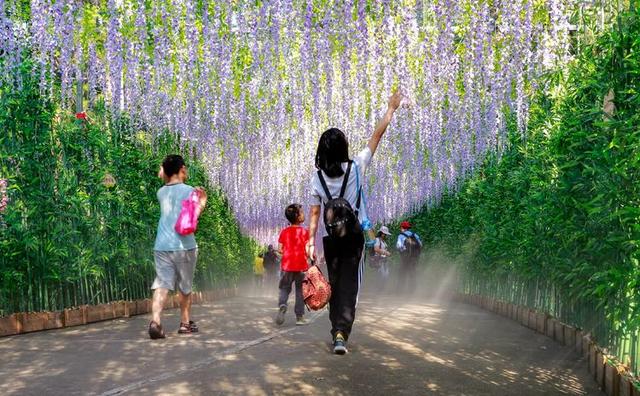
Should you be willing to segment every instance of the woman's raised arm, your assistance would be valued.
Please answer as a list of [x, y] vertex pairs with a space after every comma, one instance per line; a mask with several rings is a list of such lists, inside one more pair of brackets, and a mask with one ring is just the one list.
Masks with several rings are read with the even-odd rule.
[[368, 146], [370, 150], [372, 155], [374, 154], [377, 149], [378, 145], [388, 126], [391, 121], [393, 114], [399, 106], [401, 102], [402, 98], [402, 94], [400, 92], [396, 91], [389, 99], [387, 111], [383, 117], [378, 123], [368, 143]]

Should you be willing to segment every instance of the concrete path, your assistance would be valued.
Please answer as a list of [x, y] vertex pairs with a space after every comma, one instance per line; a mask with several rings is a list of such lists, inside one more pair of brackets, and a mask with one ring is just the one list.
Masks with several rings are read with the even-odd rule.
[[165, 325], [169, 334], [166, 340], [150, 341], [146, 334], [148, 315], [73, 328], [24, 335], [0, 339], [0, 395], [117, 395], [121, 394], [184, 395], [421, 395], [601, 395], [584, 364], [575, 353], [547, 338], [508, 320], [472, 306], [420, 298], [413, 300], [396, 296], [373, 297], [365, 294], [360, 303], [356, 324], [347, 356], [335, 356], [330, 353], [328, 315], [326, 311], [308, 315], [311, 324], [296, 328], [292, 312], [282, 327], [273, 325], [274, 297], [237, 297], [194, 308], [194, 317], [201, 329], [200, 333], [184, 336], [175, 333], [179, 319], [176, 310], [167, 311]]

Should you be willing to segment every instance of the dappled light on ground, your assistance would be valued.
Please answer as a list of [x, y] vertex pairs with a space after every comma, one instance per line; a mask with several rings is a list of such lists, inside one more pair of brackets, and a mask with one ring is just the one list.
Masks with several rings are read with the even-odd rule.
[[[34, 394], [54, 389], [50, 394], [169, 394], [290, 395], [311, 394], [344, 395], [435, 394], [600, 395], [578, 356], [550, 340], [515, 323], [470, 306], [435, 298], [440, 292], [434, 287], [420, 299], [394, 294], [375, 294], [366, 287], [357, 312], [357, 317], [347, 356], [339, 357], [331, 354], [328, 317], [325, 311], [308, 315], [311, 323], [304, 327], [295, 327], [292, 312], [282, 327], [273, 325], [276, 303], [275, 296], [261, 297], [238, 297], [195, 307], [194, 316], [201, 330], [199, 334], [183, 337], [175, 335], [178, 319], [175, 311], [169, 311], [165, 321], [168, 339], [158, 342], [149, 341], [145, 333], [148, 318], [144, 317], [100, 323], [78, 328], [32, 334], [0, 340], [0, 352], [5, 358], [0, 374], [0, 394]], [[424, 279], [423, 288], [428, 288], [435, 280]]]

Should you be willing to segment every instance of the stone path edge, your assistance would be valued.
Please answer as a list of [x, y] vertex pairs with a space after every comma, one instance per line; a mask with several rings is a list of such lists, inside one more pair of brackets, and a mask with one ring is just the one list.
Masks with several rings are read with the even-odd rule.
[[[151, 310], [151, 298], [128, 301], [117, 301], [105, 304], [87, 305], [56, 311], [32, 312], [16, 313], [0, 318], [0, 337], [10, 336], [40, 331], [65, 328], [84, 325], [97, 322], [129, 317], [137, 315], [148, 314]], [[199, 304], [210, 302], [237, 295], [237, 288], [224, 288], [207, 291], [192, 292], [192, 304]], [[179, 298], [177, 294], [167, 299], [164, 308], [169, 309], [179, 308]]]
[[640, 389], [638, 385], [638, 379], [632, 377], [626, 367], [616, 363], [614, 358], [606, 354], [605, 349], [598, 345], [595, 339], [588, 333], [564, 323], [547, 313], [535, 311], [525, 306], [518, 305], [481, 295], [459, 293], [454, 296], [454, 300], [479, 307], [515, 321], [566, 346], [572, 348], [584, 358], [588, 364], [589, 371], [600, 388], [609, 396], [640, 396]]

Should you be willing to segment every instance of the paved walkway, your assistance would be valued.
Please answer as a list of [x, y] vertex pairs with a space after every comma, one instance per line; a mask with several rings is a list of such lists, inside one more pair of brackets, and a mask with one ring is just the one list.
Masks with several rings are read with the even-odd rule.
[[363, 295], [348, 355], [338, 357], [330, 353], [327, 312], [309, 314], [311, 324], [296, 328], [292, 312], [282, 327], [273, 325], [274, 298], [237, 297], [194, 308], [194, 316], [202, 330], [199, 334], [180, 336], [175, 333], [179, 318], [176, 310], [168, 311], [164, 324], [170, 332], [167, 339], [153, 342], [146, 337], [147, 316], [0, 339], [0, 395], [115, 395], [119, 394], [188, 395], [298, 395], [303, 394], [336, 395], [602, 395], [588, 373], [585, 365], [574, 352], [516, 323], [469, 305], [445, 302], [422, 298], [412, 301], [396, 296], [373, 297]]

